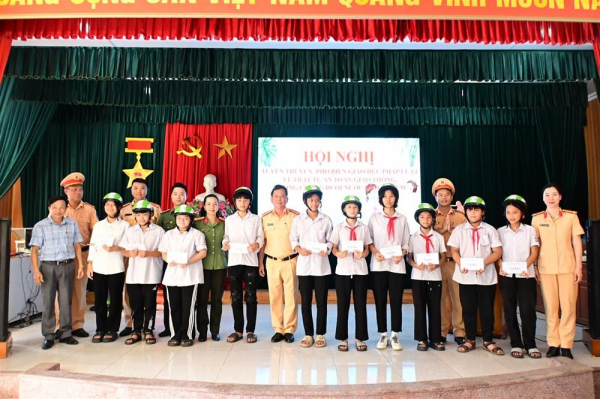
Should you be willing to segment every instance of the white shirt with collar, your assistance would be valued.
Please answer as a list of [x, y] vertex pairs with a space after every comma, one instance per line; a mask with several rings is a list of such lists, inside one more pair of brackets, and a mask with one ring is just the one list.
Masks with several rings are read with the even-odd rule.
[[[159, 284], [162, 279], [163, 260], [161, 256], [143, 258], [139, 257], [130, 257], [126, 277], [126, 284]], [[118, 245], [125, 248], [126, 244], [144, 244], [147, 251], [157, 251], [160, 243], [165, 233], [163, 229], [152, 222], [144, 232], [139, 224], [128, 228]]]
[[[510, 226], [503, 226], [497, 230], [503, 247], [502, 260], [504, 262], [525, 262], [531, 254], [531, 248], [535, 246], [539, 247], [539, 243], [535, 229], [532, 226], [521, 223], [517, 231], [513, 231]], [[535, 278], [534, 264], [528, 265], [529, 278]], [[516, 275], [517, 278], [527, 278], [520, 275]], [[505, 277], [512, 277], [516, 274], [510, 274]]]
[[[368, 269], [366, 259], [362, 258], [356, 258], [350, 251], [345, 258], [337, 258], [336, 275], [368, 275]], [[352, 228], [347, 221], [347, 220], [335, 226], [330, 238], [330, 242], [338, 246], [338, 251], [343, 249], [341, 243], [345, 241], [350, 241], [350, 232]], [[368, 246], [372, 241], [368, 227], [361, 221], [357, 219], [355, 227], [356, 239], [358, 241], [363, 241], [364, 246]]]
[[112, 238], [113, 242], [112, 246], [118, 245], [126, 231], [131, 225], [119, 218], [111, 223], [105, 218], [94, 226], [91, 237], [89, 249], [88, 261], [92, 261], [94, 273], [109, 275], [125, 272], [123, 256], [121, 251], [117, 251], [109, 252], [97, 244], [100, 238]]
[[[314, 221], [305, 212], [294, 218], [290, 235], [291, 244], [293, 249], [297, 246], [306, 249], [308, 243], [313, 242], [326, 243], [330, 254], [332, 247], [330, 240], [333, 228], [333, 223], [329, 217], [320, 212], [318, 214]], [[323, 276], [331, 274], [331, 269], [328, 257], [313, 253], [308, 256], [299, 255], [296, 267], [296, 274], [299, 276]]]
[[[408, 252], [413, 254], [413, 259], [416, 259], [416, 254], [427, 253], [427, 240], [421, 236], [423, 234], [420, 229], [411, 235]], [[412, 267], [411, 280], [442, 281], [442, 276], [440, 267], [438, 267], [432, 271], [426, 270], [422, 271]], [[445, 245], [443, 236], [437, 232], [432, 228], [427, 236], [430, 237], [433, 248], [430, 248], [430, 253], [438, 253], [446, 252], [447, 250]]]
[[[388, 219], [383, 212], [379, 212], [372, 215], [368, 223], [369, 229], [373, 240], [373, 244], [376, 249], [384, 248], [392, 246], [401, 246], [403, 250], [409, 250], [409, 243], [410, 233], [407, 220], [405, 216], [397, 212], [395, 214], [394, 227], [395, 233], [393, 238], [390, 238], [387, 231]], [[398, 264], [394, 264], [392, 259], [386, 259], [382, 262], [376, 261], [375, 256], [371, 256], [371, 272], [378, 272], [387, 271], [399, 274], [406, 274], [406, 268], [404, 256]]]
[[233, 253], [229, 251], [228, 258], [228, 266], [234, 266], [241, 265], [258, 267], [258, 253], [260, 249], [264, 244], [264, 232], [262, 226], [262, 221], [260, 217], [253, 214], [249, 210], [243, 219], [237, 212], [225, 219], [225, 230], [223, 239], [223, 243], [245, 243], [249, 245], [254, 243], [258, 243], [259, 247], [255, 252], [243, 254]]
[[[186, 252], [188, 260], [201, 251], [207, 249], [205, 238], [204, 234], [192, 227], [189, 231], [181, 233], [178, 228], [173, 229], [166, 232], [159, 246], [159, 251], [163, 253], [174, 252]], [[196, 262], [187, 264], [185, 268], [178, 266], [167, 266], [162, 282], [165, 286], [173, 286], [182, 287], [200, 284], [204, 284], [202, 259]]]
[[[487, 258], [492, 252], [492, 248], [502, 247], [502, 243], [496, 229], [483, 221], [477, 229], [479, 236], [479, 243], [476, 235], [474, 243], [473, 238], [473, 227], [469, 222], [465, 222], [454, 229], [446, 246], [457, 248], [461, 257], [470, 258]], [[494, 264], [490, 264], [484, 268], [484, 272], [480, 274], [475, 271], [469, 271], [464, 274], [460, 272], [460, 266], [456, 264], [453, 276], [453, 280], [460, 284], [473, 285], [493, 285], [497, 283], [497, 272]]]

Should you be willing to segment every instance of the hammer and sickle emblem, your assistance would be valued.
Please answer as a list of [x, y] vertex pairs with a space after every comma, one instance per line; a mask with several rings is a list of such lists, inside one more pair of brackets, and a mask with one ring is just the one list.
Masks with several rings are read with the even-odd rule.
[[[202, 157], [201, 153], [202, 147], [200, 138], [198, 136], [194, 135], [193, 137], [198, 140], [201, 144], [196, 147], [192, 145], [187, 137], [182, 140], [182, 146], [177, 152], [178, 155], [182, 154], [186, 156], [192, 157], [197, 156], [200, 160]], [[187, 145], [191, 151], [189, 151], [185, 150], [183, 146], [184, 146]]]

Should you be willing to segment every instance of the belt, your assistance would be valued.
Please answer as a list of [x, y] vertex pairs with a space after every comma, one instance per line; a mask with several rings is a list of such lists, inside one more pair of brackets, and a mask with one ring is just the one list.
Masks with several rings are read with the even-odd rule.
[[265, 254], [266, 257], [270, 259], [272, 259], [276, 261], [287, 261], [297, 257], [299, 254], [297, 253], [295, 253], [293, 254], [283, 258], [278, 258]]
[[52, 264], [53, 265], [61, 265], [68, 264], [73, 262], [73, 259], [66, 259], [68, 260], [56, 261], [47, 261], [43, 260], [42, 263]]
[[81, 249], [82, 252], [85, 252], [89, 250], [89, 245], [85, 245], [87, 246], [82, 246]]

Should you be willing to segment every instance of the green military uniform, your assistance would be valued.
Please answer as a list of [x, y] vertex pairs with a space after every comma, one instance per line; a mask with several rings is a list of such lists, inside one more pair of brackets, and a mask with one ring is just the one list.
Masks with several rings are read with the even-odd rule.
[[156, 223], [157, 225], [161, 227], [166, 231], [172, 230], [173, 229], [177, 227], [176, 224], [176, 218], [174, 212], [175, 208], [174, 208], [163, 211], [162, 213], [161, 213]]

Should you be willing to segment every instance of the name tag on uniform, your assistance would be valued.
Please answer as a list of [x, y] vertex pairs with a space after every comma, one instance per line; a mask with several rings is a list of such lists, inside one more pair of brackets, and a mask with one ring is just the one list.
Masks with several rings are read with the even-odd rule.
[[355, 241], [343, 241], [342, 244], [343, 251], [353, 252], [356, 251], [363, 252], [364, 250], [364, 245], [362, 240], [360, 240]]
[[515, 274], [519, 275], [522, 273], [527, 271], [527, 263], [525, 262], [503, 262], [502, 265], [502, 269], [508, 274]]
[[398, 246], [393, 246], [382, 248], [379, 249], [379, 251], [385, 259], [390, 259], [394, 256], [403, 256], [402, 246], [396, 245]]
[[550, 227], [550, 225], [548, 224], [539, 224], [540, 227]]
[[420, 253], [415, 255], [415, 261], [419, 264], [439, 265], [439, 253]]
[[484, 259], [482, 258], [461, 258], [460, 267], [463, 269], [474, 271], [483, 270], [484, 268]]

